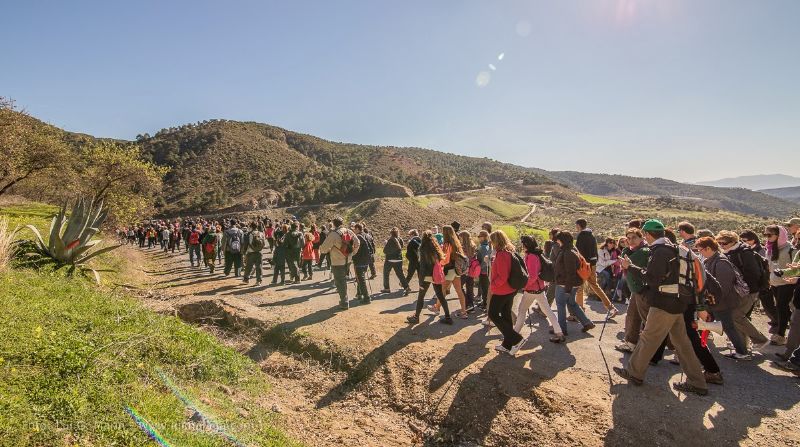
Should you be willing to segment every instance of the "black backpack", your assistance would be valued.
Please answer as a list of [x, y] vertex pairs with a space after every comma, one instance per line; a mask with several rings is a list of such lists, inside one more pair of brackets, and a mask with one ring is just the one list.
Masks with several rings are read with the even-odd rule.
[[544, 281], [552, 284], [555, 280], [555, 274], [554, 267], [552, 261], [539, 252], [538, 256], [540, 263], [540, 267], [539, 278]]
[[511, 253], [511, 268], [508, 280], [508, 284], [516, 290], [522, 289], [526, 286], [529, 277], [524, 259], [517, 253]]

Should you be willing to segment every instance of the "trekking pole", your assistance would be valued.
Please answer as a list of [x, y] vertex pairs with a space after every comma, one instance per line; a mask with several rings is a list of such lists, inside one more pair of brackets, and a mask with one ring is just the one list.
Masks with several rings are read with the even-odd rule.
[[608, 309], [604, 322], [603, 327], [601, 330], [601, 334], [598, 340], [598, 344], [597, 345], [604, 363], [607, 373], [609, 383], [610, 391], [613, 384], [612, 377], [610, 371], [610, 369], [608, 365], [607, 360], [602, 349], [601, 343], [602, 339], [611, 311]]

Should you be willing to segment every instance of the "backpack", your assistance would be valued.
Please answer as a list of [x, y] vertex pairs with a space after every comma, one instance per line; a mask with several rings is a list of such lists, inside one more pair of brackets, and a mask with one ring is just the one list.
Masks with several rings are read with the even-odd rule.
[[241, 249], [241, 233], [236, 232], [234, 236], [229, 240], [228, 245], [229, 251], [234, 254], [240, 253]]
[[480, 277], [481, 271], [481, 265], [479, 261], [478, 262], [477, 257], [473, 257], [470, 261], [469, 268], [469, 276], [473, 278], [477, 278]]
[[353, 253], [354, 245], [353, 238], [350, 231], [345, 230], [345, 232], [340, 234], [342, 240], [342, 244], [339, 248], [340, 252], [346, 257]]
[[578, 256], [579, 262], [579, 266], [577, 270], [578, 276], [585, 282], [591, 275], [592, 267], [586, 259], [576, 249], [574, 253]]
[[693, 304], [702, 303], [701, 297], [705, 295], [708, 277], [707, 272], [703, 263], [697, 255], [690, 249], [683, 245], [677, 246], [677, 255], [679, 263], [678, 277], [679, 279], [679, 295], [690, 299]]
[[455, 252], [453, 254], [455, 258], [454, 264], [456, 275], [461, 276], [467, 274], [469, 267], [469, 258], [462, 254]]
[[200, 240], [200, 236], [199, 232], [195, 231], [192, 231], [189, 236], [188, 242], [192, 245], [196, 245], [199, 244]]
[[262, 233], [258, 231], [251, 231], [249, 239], [249, 250], [256, 252], [260, 252], [264, 248], [265, 242], [264, 238]]
[[514, 252], [515, 253], [510, 253], [511, 257], [511, 267], [508, 280], [508, 285], [517, 290], [524, 288], [528, 281], [529, 276], [527, 271], [527, 267], [523, 258], [518, 253]]
[[553, 264], [551, 260], [540, 253], [537, 255], [539, 259], [540, 263], [540, 267], [539, 278], [544, 281], [550, 283], [555, 282], [555, 272]]
[[743, 298], [749, 296], [749, 288], [744, 280], [741, 272], [738, 267], [734, 264], [726, 257], [720, 255], [713, 267], [714, 272], [712, 273], [715, 274], [716, 272], [716, 263], [726, 260], [731, 265], [734, 272], [735, 278], [734, 289], [738, 296]]

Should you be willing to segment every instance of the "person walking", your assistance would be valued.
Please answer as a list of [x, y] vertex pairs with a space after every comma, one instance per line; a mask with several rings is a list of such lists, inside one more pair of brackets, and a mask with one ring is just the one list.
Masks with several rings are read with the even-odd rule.
[[[301, 270], [303, 275], [302, 281], [311, 280], [313, 279], [313, 266], [315, 258], [315, 253], [318, 253], [318, 249], [314, 248], [315, 235], [311, 232], [309, 232], [304, 235], [305, 241], [301, 254], [302, 262]], [[318, 239], [318, 232], [317, 234], [317, 241]], [[312, 230], [315, 228], [313, 225]]]
[[265, 232], [265, 236], [269, 246], [270, 253], [274, 253], [275, 242], [275, 238], [274, 236], [275, 228], [270, 220], [266, 225]]
[[404, 242], [399, 236], [399, 228], [393, 227], [390, 231], [390, 236], [387, 240], [384, 246], [384, 253], [385, 259], [383, 269], [383, 288], [380, 293], [391, 293], [389, 278], [390, 274], [393, 270], [398, 278], [405, 295], [409, 294], [410, 290], [402, 269], [403, 264], [402, 257], [402, 250], [404, 246]]
[[419, 247], [421, 243], [421, 239], [419, 236], [418, 230], [413, 229], [408, 232], [409, 240], [406, 247], [406, 257], [408, 264], [408, 268], [406, 276], [406, 284], [410, 285], [413, 275], [418, 272], [419, 266]]
[[489, 233], [485, 230], [481, 230], [478, 235], [479, 243], [476, 255], [478, 261], [481, 267], [481, 271], [478, 280], [478, 288], [481, 301], [478, 306], [485, 310], [486, 310], [488, 304], [490, 289], [489, 273], [491, 261], [494, 255], [494, 251], [491, 247], [489, 240]]
[[190, 232], [187, 241], [187, 245], [189, 250], [189, 254], [190, 262], [191, 266], [195, 266], [194, 262], [197, 261], [197, 265], [199, 268], [201, 261], [201, 249], [200, 245], [201, 233], [201, 228], [199, 225], [197, 228], [193, 228]]
[[788, 231], [785, 227], [778, 225], [769, 225], [765, 230], [767, 257], [770, 263], [770, 287], [775, 308], [777, 323], [772, 329], [771, 343], [775, 345], [786, 345], [786, 333], [792, 314], [790, 306], [794, 293], [795, 285], [776, 275], [774, 271], [786, 268], [792, 261], [794, 249], [789, 241]]
[[326, 239], [320, 248], [320, 254], [330, 253], [331, 267], [335, 285], [340, 298], [339, 307], [344, 310], [349, 309], [349, 303], [347, 295], [346, 266], [349, 263], [353, 253], [359, 250], [360, 242], [353, 231], [342, 227], [343, 221], [339, 216], [333, 219], [334, 230], [330, 231]]
[[265, 237], [263, 231], [258, 229], [258, 222], [251, 222], [249, 226], [250, 230], [245, 237], [245, 266], [243, 278], [244, 283], [248, 283], [253, 270], [255, 270], [256, 282], [256, 286], [262, 285], [262, 266], [263, 260], [262, 255], [262, 251], [266, 243]]
[[299, 226], [297, 222], [292, 222], [290, 225], [290, 231], [284, 238], [284, 245], [286, 256], [287, 265], [290, 275], [290, 284], [301, 282], [299, 272], [301, 251], [304, 244], [304, 237], [303, 232], [299, 230]]
[[[273, 278], [270, 285], [285, 285], [286, 263], [286, 252], [284, 243], [285, 237], [289, 229], [288, 225], [284, 224], [278, 228], [276, 228], [273, 234], [274, 242], [274, 246], [272, 262], [273, 266]], [[278, 283], [278, 278], [280, 275], [280, 283]]]
[[215, 261], [217, 246], [219, 242], [218, 235], [216, 229], [213, 225], [208, 227], [202, 236], [201, 243], [204, 265], [209, 268], [209, 272], [213, 275], [215, 268]]
[[536, 302], [541, 310], [547, 318], [552, 331], [554, 335], [550, 339], [551, 342], [558, 343], [563, 342], [565, 339], [556, 316], [550, 306], [544, 293], [547, 287], [547, 283], [539, 276], [542, 270], [542, 261], [543, 253], [534, 238], [528, 235], [524, 235], [520, 240], [525, 250], [525, 262], [528, 274], [528, 280], [524, 288], [524, 292], [519, 304], [516, 322], [513, 329], [520, 334], [523, 327], [527, 316], [533, 303]]
[[356, 298], [363, 304], [369, 304], [371, 299], [367, 283], [366, 273], [368, 269], [372, 258], [372, 254], [370, 250], [370, 246], [366, 238], [367, 234], [364, 231], [363, 225], [360, 223], [354, 224], [354, 231], [359, 243], [359, 249], [355, 251], [352, 257], [352, 262], [354, 267], [356, 279]]
[[679, 269], [678, 248], [666, 238], [664, 224], [657, 220], [652, 219], [645, 222], [642, 227], [645, 238], [650, 248], [650, 255], [645, 269], [639, 269], [627, 259], [622, 260], [622, 267], [627, 269], [629, 275], [639, 276], [645, 285], [644, 294], [650, 305], [644, 329], [626, 367], [613, 367], [614, 372], [635, 385], [642, 384], [651, 359], [668, 335], [675, 349], [680, 365], [687, 377], [686, 382], [674, 383], [672, 388], [682, 392], [703, 395], [708, 394], [707, 384], [700, 363], [693, 350], [686, 331], [683, 314], [689, 303], [681, 299], [679, 292]]
[[556, 243], [560, 245], [554, 266], [556, 289], [555, 299], [557, 308], [559, 326], [564, 337], [568, 336], [567, 323], [567, 309], [581, 323], [583, 332], [587, 332], [595, 327], [594, 323], [588, 318], [575, 299], [577, 290], [583, 282], [578, 273], [580, 262], [579, 253], [574, 244], [573, 236], [568, 231], [560, 231], [556, 237]]
[[420, 241], [420, 246], [418, 251], [419, 257], [418, 261], [419, 265], [418, 275], [419, 283], [419, 290], [416, 302], [416, 309], [414, 314], [406, 318], [407, 322], [411, 324], [415, 324], [419, 323], [419, 317], [424, 306], [425, 295], [432, 284], [437, 299], [441, 305], [444, 311], [444, 315], [439, 321], [445, 324], [452, 325], [453, 321], [450, 315], [447, 302], [443, 293], [444, 273], [440, 262], [444, 255], [438, 242], [431, 231], [425, 231], [422, 235]]
[[577, 288], [576, 301], [582, 310], [584, 307], [584, 294], [586, 288], [590, 289], [602, 302], [608, 311], [608, 318], [613, 318], [618, 314], [618, 310], [613, 305], [606, 294], [598, 283], [596, 267], [598, 260], [598, 249], [597, 242], [593, 233], [585, 219], [579, 219], [575, 222], [578, 234], [575, 245], [578, 251], [586, 260], [592, 268], [589, 276], [581, 287]]
[[[626, 282], [631, 294], [626, 314], [624, 340], [614, 347], [617, 351], [632, 353], [638, 341], [649, 307], [642, 292], [645, 286], [640, 275], [627, 275], [628, 268], [623, 268]], [[641, 229], [630, 227], [626, 234], [629, 244], [627, 248], [623, 250], [622, 259], [627, 258], [631, 264], [641, 269], [647, 266], [650, 251], [647, 245]]]
[[473, 262], [477, 262], [476, 257], [476, 253], [477, 249], [476, 245], [473, 241], [469, 232], [465, 230], [458, 233], [458, 237], [462, 247], [466, 260], [466, 264], [468, 267], [462, 274], [460, 278], [462, 287], [462, 292], [465, 296], [466, 308], [467, 312], [470, 313], [474, 312], [475, 304], [474, 300], [475, 296], [474, 294], [475, 280], [470, 274], [469, 269]]
[[[512, 320], [512, 309], [514, 297], [518, 290], [510, 285], [509, 281], [512, 271], [512, 262], [517, 262], [514, 258], [515, 248], [505, 233], [501, 230], [496, 230], [491, 233], [489, 238], [496, 255], [491, 267], [490, 288], [492, 292], [492, 298], [489, 304], [488, 314], [489, 318], [503, 335], [503, 341], [494, 347], [496, 351], [515, 356], [526, 340], [515, 330]], [[444, 234], [447, 241], [447, 230]], [[445, 226], [445, 229], [453, 227]]]
[[242, 264], [242, 255], [243, 233], [239, 226], [237, 221], [233, 221], [231, 227], [226, 230], [223, 234], [224, 258], [224, 275], [228, 277], [233, 267], [235, 277], [239, 277]]

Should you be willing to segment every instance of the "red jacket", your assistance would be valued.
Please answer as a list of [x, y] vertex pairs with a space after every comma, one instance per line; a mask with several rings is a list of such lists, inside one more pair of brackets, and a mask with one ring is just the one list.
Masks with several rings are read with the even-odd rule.
[[511, 253], [505, 250], [498, 250], [491, 266], [490, 289], [493, 295], [506, 295], [517, 292], [516, 290], [508, 284], [508, 279], [511, 272]]
[[304, 260], [314, 260], [314, 253], [313, 244], [311, 241], [307, 241], [309, 242], [306, 242], [303, 248], [301, 253], [303, 261]]

